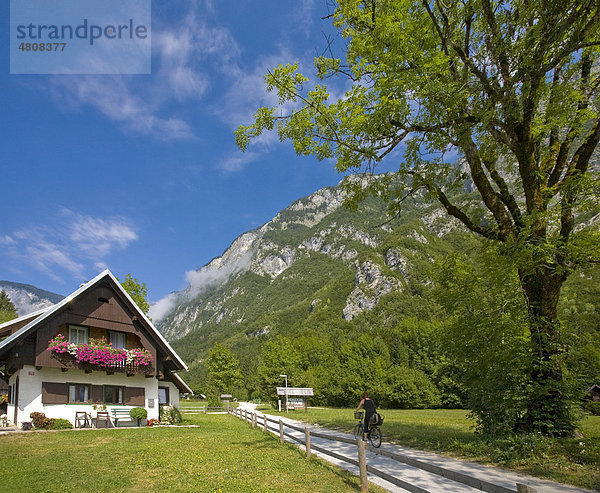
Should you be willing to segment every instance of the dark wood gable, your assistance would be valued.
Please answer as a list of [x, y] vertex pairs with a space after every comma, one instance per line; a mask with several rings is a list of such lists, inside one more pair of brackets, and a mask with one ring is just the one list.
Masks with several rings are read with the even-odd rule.
[[48, 341], [60, 333], [68, 337], [67, 328], [69, 324], [90, 327], [90, 337], [98, 338], [104, 336], [110, 330], [123, 332], [127, 333], [127, 341], [137, 340], [153, 355], [153, 370], [152, 374], [156, 375], [157, 361], [157, 348], [153, 338], [145, 327], [141, 325], [136, 314], [113, 288], [108, 281], [104, 281], [84, 292], [40, 324], [36, 332], [35, 359], [35, 366], [42, 367], [60, 367], [64, 366], [47, 350]]

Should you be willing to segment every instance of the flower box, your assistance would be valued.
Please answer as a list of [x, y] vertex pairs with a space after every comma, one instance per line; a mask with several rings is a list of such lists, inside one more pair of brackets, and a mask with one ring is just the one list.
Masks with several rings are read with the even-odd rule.
[[62, 334], [59, 334], [50, 340], [47, 350], [60, 357], [72, 358], [78, 364], [88, 364], [108, 369], [123, 368], [127, 369], [141, 367], [150, 367], [152, 362], [152, 356], [148, 350], [139, 348], [127, 349], [114, 348], [104, 339], [90, 339], [87, 344], [75, 344], [67, 341]]

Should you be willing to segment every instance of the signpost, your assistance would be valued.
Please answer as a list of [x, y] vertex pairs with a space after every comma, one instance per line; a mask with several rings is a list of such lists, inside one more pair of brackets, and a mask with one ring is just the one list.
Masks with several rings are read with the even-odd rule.
[[307, 397], [314, 395], [312, 388], [301, 388], [289, 387], [277, 387], [277, 393], [279, 396], [286, 395], [286, 413], [289, 408], [291, 403], [292, 409], [299, 408], [304, 408], [307, 412]]

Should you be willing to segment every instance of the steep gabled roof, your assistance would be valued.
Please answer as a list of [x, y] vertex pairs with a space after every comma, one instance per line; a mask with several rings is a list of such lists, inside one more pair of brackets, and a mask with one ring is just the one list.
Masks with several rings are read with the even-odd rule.
[[42, 314], [53, 307], [51, 306], [27, 314], [11, 320], [7, 322], [0, 324], [0, 330], [4, 328], [26, 320], [28, 319], [32, 319]]
[[24, 325], [35, 318], [42, 314], [46, 311], [50, 309], [50, 307], [47, 307], [30, 313], [4, 323], [0, 324], [0, 338], [10, 333], [12, 327], [16, 325]]
[[103, 281], [108, 279], [117, 293], [127, 300], [138, 317], [150, 331], [151, 335], [163, 350], [176, 364], [180, 369], [187, 370], [187, 366], [177, 354], [148, 318], [139, 308], [130, 296], [121, 285], [113, 274], [107, 269], [62, 300], [58, 303], [46, 309], [19, 318], [0, 325], [0, 329], [35, 316], [33, 320], [13, 334], [8, 337], [0, 343], [0, 353], [14, 344], [36, 329], [39, 324], [58, 312], [81, 295]]

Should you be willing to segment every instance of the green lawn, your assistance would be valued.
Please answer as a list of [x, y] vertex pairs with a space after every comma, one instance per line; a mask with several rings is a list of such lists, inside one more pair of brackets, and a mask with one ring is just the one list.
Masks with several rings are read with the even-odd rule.
[[[588, 416], [580, 422], [578, 438], [554, 439], [533, 435], [505, 439], [487, 440], [475, 434], [467, 411], [461, 410], [379, 410], [386, 417], [382, 429], [385, 441], [491, 464], [537, 476], [590, 489], [600, 490], [600, 416]], [[288, 417], [322, 425], [326, 427], [350, 432], [356, 422], [351, 409], [309, 409], [308, 414], [301, 411], [289, 412]], [[264, 412], [285, 415], [265, 407]]]
[[[229, 415], [196, 415], [186, 418], [187, 422], [198, 424], [199, 428], [176, 428], [164, 427], [82, 431], [32, 432], [0, 436], [0, 490], [4, 492], [139, 492], [162, 491], [187, 492], [283, 492], [296, 491], [319, 492], [355, 492], [359, 490], [359, 479], [318, 459], [307, 460], [301, 451], [290, 445], [282, 445], [275, 439]], [[376, 487], [369, 491], [382, 491]]]

